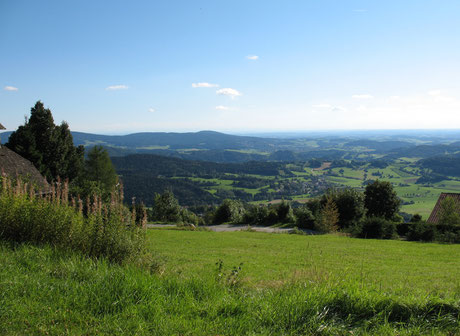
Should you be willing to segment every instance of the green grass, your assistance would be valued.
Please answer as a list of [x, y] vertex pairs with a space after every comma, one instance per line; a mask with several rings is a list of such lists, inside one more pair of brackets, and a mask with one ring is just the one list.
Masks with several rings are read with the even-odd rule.
[[[303, 236], [241, 232], [227, 233], [151, 230], [148, 235], [152, 247], [165, 262], [158, 273], [153, 274], [129, 265], [122, 266], [85, 258], [80, 255], [47, 247], [40, 248], [24, 245], [12, 248], [0, 243], [0, 330], [7, 335], [39, 334], [104, 335], [124, 334], [133, 335], [404, 335], [438, 334], [453, 335], [460, 333], [459, 246], [359, 240], [334, 236]], [[243, 262], [242, 273], [232, 273], [232, 266]], [[219, 259], [223, 259], [223, 268], [218, 272], [215, 263]]]
[[235, 232], [196, 232], [161, 230], [150, 230], [147, 237], [149, 244], [155, 252], [168, 260], [166, 274], [188, 277], [211, 268], [220, 258], [226, 264], [234, 266], [243, 263], [245, 281], [248, 285], [256, 287], [276, 286], [299, 280], [304, 281], [337, 279], [345, 275], [368, 285], [376, 284], [383, 289], [396, 293], [419, 293], [423, 295], [438, 293], [449, 296], [455, 294], [460, 296], [460, 245], [446, 245], [431, 243], [406, 242], [391, 240], [370, 240], [356, 239], [335, 235], [300, 236], [296, 235]]

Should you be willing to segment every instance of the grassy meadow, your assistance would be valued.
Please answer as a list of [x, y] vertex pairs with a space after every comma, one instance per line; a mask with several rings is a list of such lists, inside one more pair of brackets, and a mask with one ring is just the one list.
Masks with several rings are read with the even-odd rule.
[[186, 231], [158, 229], [147, 232], [148, 245], [155, 257], [149, 270], [127, 265], [110, 264], [103, 258], [97, 260], [46, 246], [15, 245], [0, 244], [0, 329], [4, 335], [42, 334], [53, 335], [109, 335], [117, 334], [140, 335], [421, 335], [457, 335], [460, 331], [460, 245], [425, 244], [396, 241], [362, 240], [333, 235], [309, 236], [247, 232], [226, 232]]
[[457, 295], [460, 300], [460, 246], [430, 243], [407, 242], [391, 240], [371, 240], [355, 239], [337, 235], [314, 235], [310, 236], [253, 232], [211, 232], [201, 231], [195, 232], [175, 230], [149, 230], [147, 238], [152, 250], [166, 261], [165, 273], [177, 276], [189, 277], [214, 271], [216, 262], [220, 260], [228, 267], [242, 265], [245, 285], [258, 288], [276, 287], [301, 281], [327, 282], [348, 281], [358, 282], [364, 286], [377, 286], [383, 290], [405, 295], [408, 291], [425, 295], [438, 294], [448, 296]]

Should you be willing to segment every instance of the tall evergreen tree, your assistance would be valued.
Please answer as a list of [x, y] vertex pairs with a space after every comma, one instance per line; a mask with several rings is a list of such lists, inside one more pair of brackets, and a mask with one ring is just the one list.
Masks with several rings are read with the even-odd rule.
[[25, 124], [12, 133], [6, 146], [20, 155], [32, 162], [39, 171], [49, 180], [53, 180], [59, 177], [72, 180], [78, 176], [83, 166], [83, 160], [84, 150], [83, 146], [75, 147], [73, 143], [73, 139], [68, 126], [65, 122], [58, 126], [54, 124], [54, 120], [50, 109], [45, 109], [42, 102], [38, 101], [31, 109], [30, 119], [26, 119]]
[[96, 183], [104, 198], [107, 198], [113, 190], [117, 182], [117, 175], [115, 169], [109, 156], [107, 151], [101, 146], [94, 146], [89, 150], [87, 160], [86, 158], [83, 177], [85, 182], [92, 182]]

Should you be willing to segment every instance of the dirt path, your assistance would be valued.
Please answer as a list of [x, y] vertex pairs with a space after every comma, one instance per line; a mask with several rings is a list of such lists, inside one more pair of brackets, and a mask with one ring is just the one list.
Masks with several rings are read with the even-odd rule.
[[[249, 228], [254, 231], [272, 233], [289, 233], [294, 229], [290, 228], [263, 227], [243, 225], [235, 225], [224, 224], [220, 225], [214, 225], [206, 226], [206, 228], [216, 232], [228, 232], [246, 230]], [[168, 228], [177, 227], [173, 224], [147, 224], [147, 228]]]

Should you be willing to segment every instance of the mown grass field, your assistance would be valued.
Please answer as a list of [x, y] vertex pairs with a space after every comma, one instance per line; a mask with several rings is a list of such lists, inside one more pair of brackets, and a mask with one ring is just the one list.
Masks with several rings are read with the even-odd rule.
[[[2, 243], [0, 248], [0, 331], [6, 335], [43, 334], [50, 335], [112, 335], [116, 334], [137, 335], [426, 335], [457, 335], [460, 331], [460, 245], [423, 244], [394, 241], [359, 240], [331, 235], [319, 236], [304, 236], [247, 232], [200, 232], [169, 230], [149, 230], [148, 235], [149, 246], [156, 256], [151, 272], [128, 265], [120, 266], [47, 247], [20, 245], [13, 248]], [[223, 266], [219, 271], [216, 267], [217, 260], [222, 260]], [[243, 263], [241, 272], [232, 268]]]
[[375, 285], [389, 292], [405, 294], [409, 292], [424, 295], [438, 294], [446, 297], [454, 296], [460, 299], [460, 245], [450, 245], [389, 240], [370, 240], [356, 239], [335, 235], [319, 235], [309, 236], [282, 234], [271, 234], [256, 232], [195, 232], [161, 229], [148, 231], [149, 244], [155, 253], [166, 260], [165, 273], [184, 277], [213, 272], [216, 264], [220, 259], [228, 268], [242, 264], [244, 283], [252, 287], [277, 287], [297, 281], [333, 282], [348, 279], [358, 282], [364, 286]]

